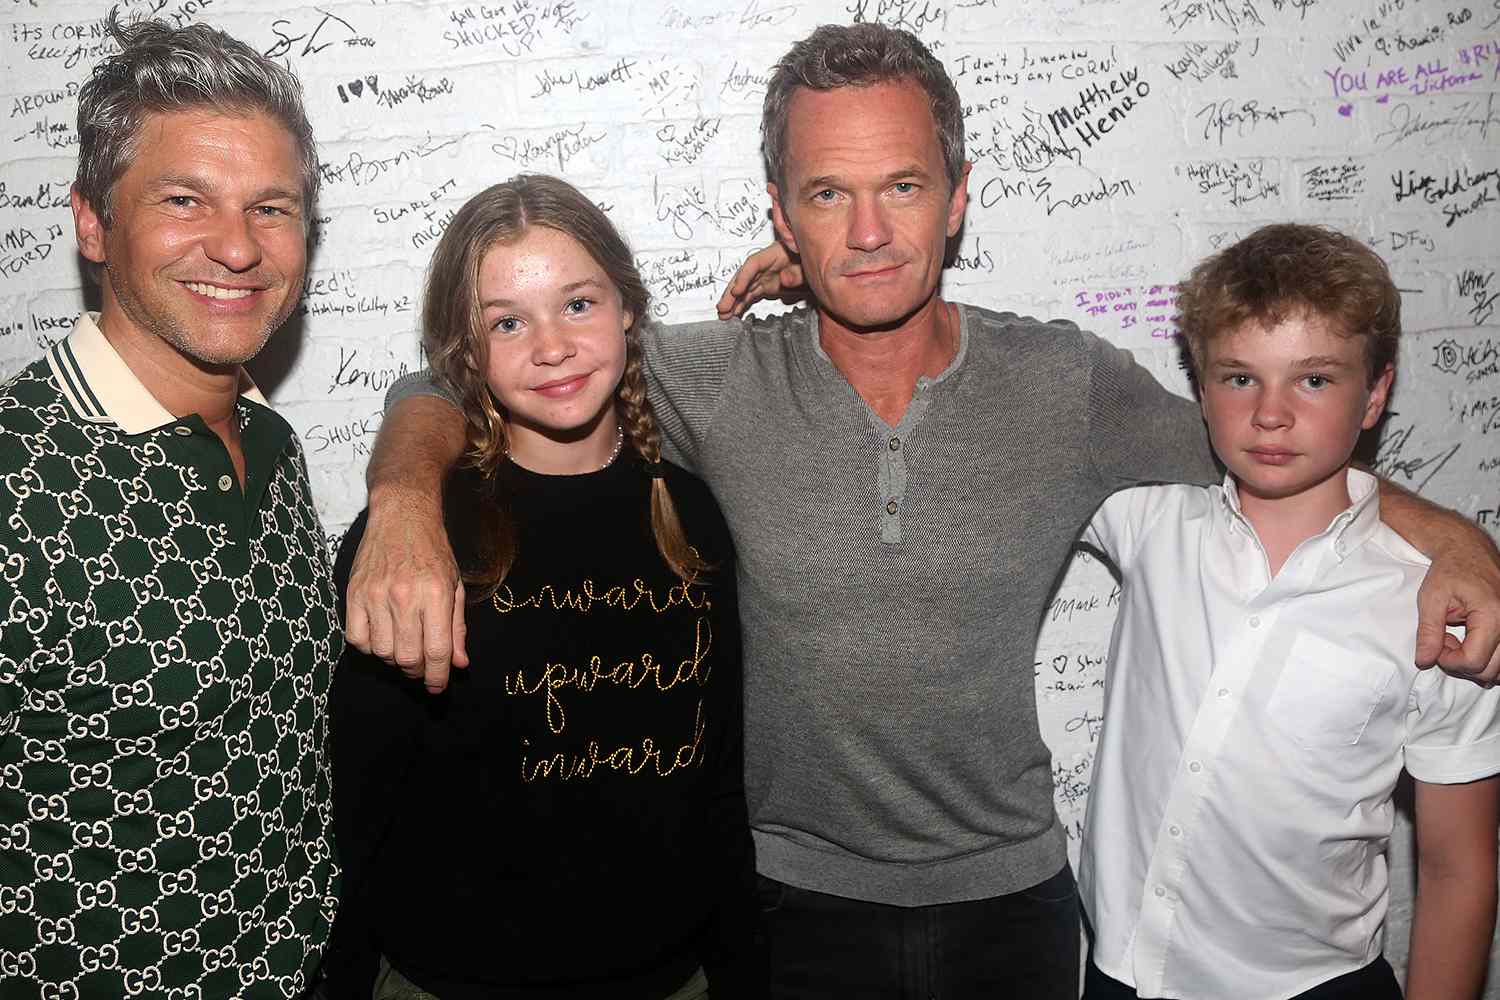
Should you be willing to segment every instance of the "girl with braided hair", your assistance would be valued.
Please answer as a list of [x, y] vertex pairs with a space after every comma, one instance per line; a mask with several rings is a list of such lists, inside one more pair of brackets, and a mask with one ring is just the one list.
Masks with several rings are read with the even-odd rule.
[[[628, 248], [600, 208], [564, 180], [523, 175], [476, 194], [451, 220], [430, 264], [424, 303], [424, 346], [432, 368], [463, 406], [467, 433], [466, 457], [445, 487], [446, 526], [466, 585], [469, 667], [437, 696], [367, 655], [346, 651], [332, 693], [335, 827], [345, 881], [339, 918], [326, 967], [330, 993], [353, 997], [642, 998], [756, 996], [763, 974], [756, 952], [753, 862], [741, 776], [740, 653], [731, 546], [719, 512], [704, 484], [661, 459], [660, 436], [647, 394], [638, 334], [650, 301]], [[365, 524], [363, 514], [344, 541], [335, 571], [341, 594]], [[436, 832], [453, 846], [441, 858], [413, 857], [408, 844], [434, 842]]]

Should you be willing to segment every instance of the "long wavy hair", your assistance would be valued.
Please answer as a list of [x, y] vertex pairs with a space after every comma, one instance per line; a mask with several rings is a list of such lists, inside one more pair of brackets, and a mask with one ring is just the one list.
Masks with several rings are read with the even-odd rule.
[[[625, 331], [626, 363], [616, 394], [618, 420], [625, 438], [650, 468], [661, 462], [661, 435], [647, 394], [639, 331], [649, 309], [649, 296], [627, 244], [601, 209], [568, 182], [546, 175], [520, 175], [476, 194], [453, 216], [436, 248], [428, 270], [423, 307], [423, 345], [432, 372], [459, 400], [466, 423], [466, 448], [458, 467], [476, 471], [481, 482], [489, 485], [509, 453], [508, 416], [488, 384], [488, 335], [483, 323], [479, 291], [479, 268], [492, 247], [517, 243], [533, 226], [554, 229], [576, 240], [603, 270], [621, 297], [622, 308], [633, 318]], [[475, 602], [486, 599], [496, 590], [514, 563], [518, 545], [516, 528], [502, 497], [490, 490], [482, 503], [458, 482], [464, 473], [456, 471], [445, 488], [445, 515], [451, 537], [463, 540], [458, 557], [466, 588]], [[658, 550], [669, 567], [683, 580], [700, 577], [710, 568], [688, 542], [664, 477], [654, 476], [651, 488], [651, 523]]]

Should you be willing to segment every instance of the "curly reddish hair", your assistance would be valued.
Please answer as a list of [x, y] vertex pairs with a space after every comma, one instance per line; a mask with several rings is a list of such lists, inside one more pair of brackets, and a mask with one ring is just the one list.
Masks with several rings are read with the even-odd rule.
[[1267, 329], [1291, 317], [1308, 314], [1325, 318], [1338, 334], [1363, 340], [1368, 380], [1372, 383], [1396, 359], [1401, 328], [1401, 298], [1384, 261], [1366, 245], [1330, 227], [1283, 223], [1265, 226], [1199, 263], [1178, 293], [1179, 323], [1196, 374], [1201, 374], [1209, 341], [1250, 323]]

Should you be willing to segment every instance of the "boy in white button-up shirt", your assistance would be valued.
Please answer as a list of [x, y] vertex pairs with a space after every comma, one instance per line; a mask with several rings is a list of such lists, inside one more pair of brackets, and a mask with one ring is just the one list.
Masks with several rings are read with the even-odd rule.
[[1100, 509], [1084, 536], [1117, 563], [1124, 587], [1112, 642], [1102, 730], [1083, 844], [1080, 889], [1093, 934], [1085, 1000], [1121, 997], [1246, 1000], [1401, 998], [1394, 974], [1380, 955], [1388, 892], [1385, 852], [1393, 820], [1392, 794], [1403, 765], [1416, 780], [1418, 883], [1407, 984], [1409, 1000], [1459, 1000], [1475, 996], [1483, 980], [1495, 915], [1500, 692], [1412, 666], [1417, 590], [1429, 562], [1380, 521], [1374, 479], [1348, 466], [1358, 435], [1378, 422], [1393, 379], [1400, 298], [1381, 259], [1357, 241], [1315, 226], [1266, 226], [1196, 268], [1181, 298], [1183, 322], [1213, 446], [1229, 470], [1222, 487], [1154, 486], [1117, 492]]

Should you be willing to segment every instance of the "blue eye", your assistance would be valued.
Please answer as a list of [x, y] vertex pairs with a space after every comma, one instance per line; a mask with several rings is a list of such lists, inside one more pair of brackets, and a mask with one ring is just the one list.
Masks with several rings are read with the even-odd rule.
[[592, 300], [583, 297], [579, 297], [569, 300], [565, 307], [565, 311], [573, 315], [580, 315], [589, 311], [593, 304]]
[[916, 190], [916, 185], [912, 182], [898, 182], [893, 186], [897, 192], [902, 194], [911, 193]]
[[520, 328], [520, 321], [515, 316], [502, 316], [492, 325], [491, 330], [495, 332], [508, 333], [512, 333]]
[[1311, 374], [1304, 377], [1304, 382], [1312, 389], [1317, 390], [1325, 388], [1332, 382], [1327, 376], [1320, 374]]

